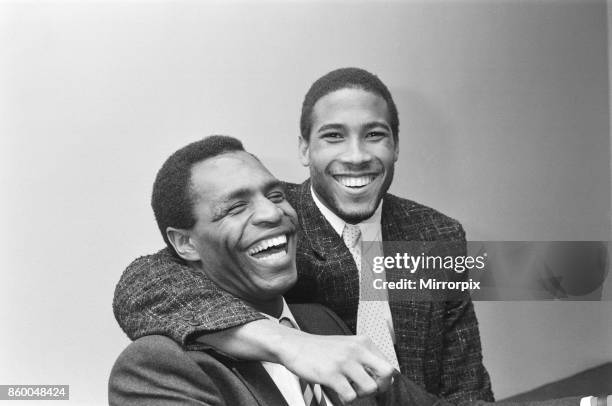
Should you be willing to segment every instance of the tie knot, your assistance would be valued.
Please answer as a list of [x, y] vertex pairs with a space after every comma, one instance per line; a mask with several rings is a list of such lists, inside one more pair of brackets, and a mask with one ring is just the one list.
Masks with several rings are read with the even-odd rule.
[[343, 230], [342, 237], [344, 241], [348, 248], [352, 248], [356, 245], [359, 240], [361, 236], [361, 232], [359, 226], [350, 224], [346, 224]]

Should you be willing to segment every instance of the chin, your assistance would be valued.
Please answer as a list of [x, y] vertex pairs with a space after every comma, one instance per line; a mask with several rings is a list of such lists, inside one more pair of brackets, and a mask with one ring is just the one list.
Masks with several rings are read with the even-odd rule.
[[282, 273], [277, 276], [272, 280], [265, 283], [260, 290], [265, 292], [265, 296], [272, 297], [282, 295], [292, 287], [297, 281], [297, 272], [295, 271], [295, 267], [292, 269]]
[[349, 223], [355, 224], [367, 219], [371, 217], [375, 212], [380, 202], [379, 198], [376, 205], [356, 205], [348, 203], [337, 202], [335, 211], [340, 218]]
[[297, 281], [297, 271], [295, 271], [295, 267], [294, 266], [294, 271], [290, 273], [289, 273], [279, 281], [278, 286], [278, 290], [282, 292], [279, 293], [282, 295], [287, 291], [293, 287]]

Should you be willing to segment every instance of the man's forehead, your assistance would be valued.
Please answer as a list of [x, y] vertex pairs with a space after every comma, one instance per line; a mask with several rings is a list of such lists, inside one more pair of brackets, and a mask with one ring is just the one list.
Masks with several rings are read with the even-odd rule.
[[383, 97], [373, 92], [358, 88], [344, 88], [332, 92], [322, 97], [315, 103], [313, 111], [313, 119], [332, 118], [329, 116], [340, 116], [344, 113], [349, 114], [356, 110], [363, 112], [367, 112], [373, 120], [382, 118], [389, 123], [390, 117], [390, 113], [387, 103]]
[[244, 151], [232, 151], [202, 161], [193, 165], [191, 172], [191, 186], [193, 191], [200, 195], [218, 199], [233, 194], [279, 182], [263, 165], [259, 160], [252, 155]]

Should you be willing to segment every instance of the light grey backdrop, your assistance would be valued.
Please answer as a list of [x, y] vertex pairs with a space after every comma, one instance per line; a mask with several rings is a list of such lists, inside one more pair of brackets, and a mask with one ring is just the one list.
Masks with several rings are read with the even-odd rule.
[[[610, 238], [610, 159], [607, 15], [605, 1], [494, 1], [477, 1], [251, 2], [121, 1], [99, 2], [0, 2], [0, 252], [2, 279], [0, 286], [0, 383], [70, 384], [74, 404], [100, 404], [106, 401], [106, 381], [112, 362], [128, 342], [111, 315], [112, 292], [123, 268], [137, 255], [153, 252], [162, 245], [148, 202], [153, 175], [169, 153], [186, 143], [215, 132], [237, 136], [281, 178], [301, 182], [307, 175], [297, 162], [298, 118], [302, 97], [313, 80], [335, 67], [360, 66], [379, 74], [394, 94], [400, 113], [400, 158], [392, 191], [434, 207], [462, 221], [472, 240], [605, 240]], [[485, 357], [497, 397], [505, 397], [612, 359], [612, 303], [477, 303]]]

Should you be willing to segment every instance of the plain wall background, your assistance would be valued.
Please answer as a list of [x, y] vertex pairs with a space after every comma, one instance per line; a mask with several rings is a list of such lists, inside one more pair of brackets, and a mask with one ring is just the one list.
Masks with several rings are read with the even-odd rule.
[[[149, 206], [150, 188], [157, 169], [172, 151], [197, 138], [217, 132], [238, 137], [282, 179], [301, 182], [308, 174], [297, 162], [298, 119], [302, 98], [312, 81], [329, 70], [343, 66], [360, 66], [377, 73], [390, 88], [400, 111], [400, 156], [392, 191], [434, 207], [462, 221], [472, 240], [608, 240], [610, 236], [610, 157], [607, 14], [605, 1], [488, 1], [265, 2], [153, 2], [131, 1], [89, 2], [0, 2], [0, 232], [1, 283], [0, 288], [0, 384], [70, 384], [73, 404], [106, 403], [106, 381], [113, 362], [128, 341], [115, 322], [111, 309], [112, 291], [124, 267], [137, 255], [153, 252], [163, 246]], [[477, 303], [485, 359], [498, 399], [612, 360], [612, 303]]]

